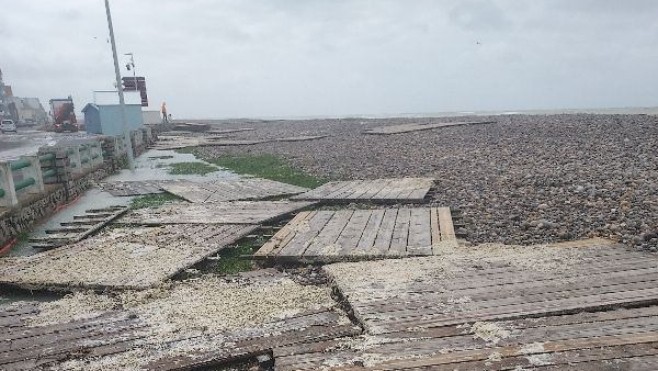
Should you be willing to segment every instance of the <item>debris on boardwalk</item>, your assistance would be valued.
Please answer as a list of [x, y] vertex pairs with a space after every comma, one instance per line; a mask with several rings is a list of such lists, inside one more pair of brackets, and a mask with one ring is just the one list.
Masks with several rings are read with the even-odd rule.
[[253, 200], [293, 195], [303, 193], [310, 189], [271, 180], [258, 178], [240, 178], [238, 179], [226, 179], [203, 182], [199, 182], [182, 180], [160, 182], [160, 186], [166, 191], [193, 203], [214, 202], [241, 200]]
[[345, 370], [397, 370], [427, 368], [453, 370], [506, 370], [540, 366], [572, 367], [577, 363], [576, 369], [599, 369], [608, 362], [642, 369], [658, 360], [658, 306], [653, 305], [658, 301], [658, 270], [647, 253], [627, 251], [623, 246], [600, 240], [584, 241], [532, 247], [493, 245], [448, 249], [440, 256], [352, 263], [336, 263], [322, 268], [332, 277], [336, 289], [364, 327], [365, 335], [351, 339], [340, 346], [318, 347], [313, 354], [275, 356], [277, 369], [288, 370], [338, 369]]
[[313, 202], [273, 201], [233, 201], [229, 202], [203, 203], [193, 204], [180, 202], [167, 204], [156, 208], [149, 208], [134, 210], [117, 222], [123, 224], [148, 225], [185, 224], [259, 224], [280, 219], [296, 211], [312, 206]]
[[456, 247], [458, 242], [455, 234], [450, 208], [419, 208], [397, 207], [391, 208], [348, 210], [318, 210], [302, 212], [280, 230], [256, 253], [255, 257], [288, 263], [315, 262], [322, 262], [431, 255], [443, 253], [446, 247]]
[[117, 295], [79, 292], [51, 303], [16, 305], [0, 313], [0, 319], [13, 318], [14, 325], [3, 333], [3, 341], [11, 350], [0, 351], [0, 369], [33, 369], [39, 367], [66, 370], [150, 369], [188, 369], [195, 366], [219, 365], [251, 356], [271, 354], [273, 347], [289, 352], [315, 342], [326, 344], [337, 338], [356, 335], [360, 332], [335, 305], [327, 287], [304, 286], [297, 284], [286, 275], [272, 270], [263, 270], [232, 278], [234, 282], [209, 275], [144, 291], [126, 291]]
[[165, 150], [176, 149], [180, 149], [190, 147], [217, 146], [230, 146], [253, 145], [268, 142], [265, 140], [233, 139], [225, 139], [221, 136], [196, 136], [164, 135], [159, 138], [160, 140], [151, 147], [153, 149]]
[[300, 136], [285, 137], [277, 139], [276, 140], [276, 141], [281, 142], [293, 142], [308, 141], [322, 139], [328, 137], [328, 135], [298, 135]]
[[109, 223], [118, 218], [127, 212], [129, 208], [122, 206], [112, 206], [103, 208], [87, 210], [84, 215], [75, 215], [73, 221], [59, 223], [62, 227], [53, 229], [45, 230], [46, 236], [42, 237], [34, 237], [29, 239], [33, 248], [46, 249], [51, 249], [78, 242], [99, 231]]
[[258, 227], [253, 225], [188, 225], [183, 228], [179, 226], [167, 226], [143, 228], [117, 228], [78, 243], [33, 256], [13, 259], [12, 264], [5, 267], [0, 271], [0, 283], [27, 289], [71, 290], [75, 288], [98, 289], [143, 289], [152, 287], [203, 260], [254, 231]]
[[387, 135], [392, 134], [397, 134], [434, 129], [444, 127], [485, 124], [489, 124], [494, 123], [491, 121], [471, 121], [467, 122], [457, 122], [435, 123], [417, 123], [405, 124], [382, 126], [374, 128], [365, 132], [365, 134]]
[[160, 186], [160, 181], [150, 180], [148, 181], [120, 181], [102, 182], [100, 185], [101, 189], [115, 196], [131, 196], [151, 194], [164, 193]]
[[400, 178], [398, 179], [387, 179], [340, 181], [328, 182], [321, 186], [308, 192], [292, 197], [292, 199], [303, 200], [310, 200], [340, 202], [352, 202], [356, 201], [379, 202], [423, 202], [427, 194], [434, 185], [434, 179], [426, 178]]

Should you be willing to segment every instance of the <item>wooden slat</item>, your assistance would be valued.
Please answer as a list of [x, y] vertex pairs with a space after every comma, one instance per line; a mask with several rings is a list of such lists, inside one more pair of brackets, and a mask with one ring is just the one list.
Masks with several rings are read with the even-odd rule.
[[255, 253], [254, 256], [266, 256], [272, 253], [275, 249], [279, 249], [285, 246], [290, 239], [295, 236], [296, 233], [295, 228], [302, 222], [308, 219], [316, 213], [308, 211], [298, 213], [288, 224], [287, 224], [282, 228]]
[[411, 212], [410, 208], [399, 208], [397, 217], [391, 240], [390, 246], [386, 254], [390, 256], [405, 256], [408, 243], [409, 227]]
[[330, 220], [308, 247], [304, 253], [304, 256], [315, 257], [325, 256], [335, 254], [335, 251], [339, 249], [335, 244], [339, 236], [349, 221], [354, 211], [352, 210], [340, 210], [335, 212]]
[[367, 224], [364, 228], [364, 230], [360, 240], [359, 241], [356, 248], [352, 251], [352, 255], [373, 255], [375, 251], [374, 251], [373, 247], [385, 214], [385, 210], [381, 209], [376, 210], [372, 210]]
[[409, 232], [407, 252], [411, 255], [431, 255], [432, 251], [431, 244], [432, 246], [431, 226], [430, 224], [431, 220], [430, 213], [431, 209], [427, 208], [415, 208], [411, 210], [411, 217], [409, 227]]
[[352, 256], [354, 250], [357, 246], [363, 234], [372, 213], [372, 210], [355, 210], [347, 225], [341, 233], [336, 242], [337, 250], [330, 255]]
[[450, 209], [446, 207], [441, 207], [437, 209], [437, 210], [440, 227], [441, 235], [441, 241], [452, 241], [456, 239]]
[[392, 209], [386, 209], [385, 213], [378, 232], [374, 242], [373, 248], [373, 252], [376, 252], [376, 255], [383, 256], [387, 253], [391, 244], [391, 241], [396, 223], [398, 208]]
[[280, 249], [277, 256], [286, 257], [298, 257], [303, 255], [307, 249], [311, 241], [318, 236], [318, 234], [327, 224], [334, 214], [334, 212], [328, 211], [319, 211], [314, 214], [310, 220], [299, 228], [292, 240]]

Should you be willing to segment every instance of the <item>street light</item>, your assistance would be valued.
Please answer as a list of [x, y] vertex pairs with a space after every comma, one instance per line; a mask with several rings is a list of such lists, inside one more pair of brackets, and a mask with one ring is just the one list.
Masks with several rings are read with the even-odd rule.
[[105, 0], [105, 5], [108, 25], [110, 36], [115, 72], [117, 90], [119, 97], [120, 110], [122, 122], [122, 128], [124, 135], [124, 139], [127, 149], [128, 165], [130, 170], [134, 170], [134, 157], [132, 149], [132, 145], [130, 135], [128, 128], [125, 104], [125, 99], [122, 87], [115, 40], [109, 3], [109, 0]]
[[[136, 69], [134, 60], [134, 56], [132, 52], [128, 53], [123, 54], [130, 57], [130, 62], [126, 64], [126, 67], [128, 71], [132, 70], [133, 74], [134, 81], [135, 91], [139, 91], [137, 83], [136, 73]], [[141, 93], [140, 96], [141, 98]]]

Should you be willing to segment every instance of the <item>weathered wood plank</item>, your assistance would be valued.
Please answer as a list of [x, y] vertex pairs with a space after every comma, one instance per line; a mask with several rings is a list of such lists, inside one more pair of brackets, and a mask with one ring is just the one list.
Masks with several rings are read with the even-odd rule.
[[376, 252], [377, 255], [384, 256], [389, 249], [395, 226], [398, 212], [397, 207], [392, 209], [386, 209], [385, 213], [375, 240], [373, 247], [373, 252]]
[[399, 208], [397, 217], [391, 240], [390, 246], [386, 254], [390, 256], [405, 256], [407, 253], [406, 249], [408, 245], [409, 225], [410, 221], [411, 211], [409, 208]]
[[327, 211], [318, 211], [312, 215], [310, 219], [299, 224], [296, 228], [297, 230], [295, 236], [284, 246], [278, 251], [278, 256], [283, 257], [298, 257], [303, 255], [309, 246], [331, 219], [335, 212]]
[[449, 208], [445, 207], [437, 208], [438, 217], [440, 226], [441, 236], [441, 241], [452, 241], [456, 239], [452, 218], [451, 213]]
[[430, 215], [431, 209], [427, 208], [413, 208], [411, 211], [409, 227], [409, 232], [407, 252], [411, 255], [432, 255], [431, 217]]
[[308, 247], [304, 253], [304, 256], [311, 257], [319, 257], [333, 255], [335, 255], [339, 247], [335, 245], [338, 238], [349, 221], [354, 211], [352, 210], [338, 210], [333, 215], [333, 216]]
[[336, 241], [337, 250], [330, 255], [352, 256], [354, 250], [357, 246], [363, 234], [372, 213], [372, 210], [356, 210]]
[[373, 248], [374, 243], [383, 220], [385, 212], [382, 208], [377, 210], [371, 210], [371, 214], [367, 224], [364, 228], [364, 230], [360, 240], [359, 241], [356, 248], [352, 251], [352, 255], [372, 255], [376, 252]]
[[305, 211], [299, 213], [287, 224], [282, 228], [255, 253], [254, 256], [266, 256], [270, 254], [275, 250], [278, 250], [286, 246], [286, 244], [296, 235], [296, 229], [302, 221], [308, 220], [311, 216], [315, 215], [315, 212]]

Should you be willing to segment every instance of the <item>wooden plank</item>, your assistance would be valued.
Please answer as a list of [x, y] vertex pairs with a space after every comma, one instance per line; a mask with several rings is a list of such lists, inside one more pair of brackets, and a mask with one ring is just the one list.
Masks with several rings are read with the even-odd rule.
[[432, 209], [426, 208], [413, 208], [410, 215], [409, 232], [407, 252], [411, 255], [432, 255], [432, 244], [431, 227], [430, 223], [431, 219], [430, 213]]
[[440, 242], [440, 226], [438, 218], [438, 212], [437, 208], [431, 208], [430, 216], [431, 230], [431, 238], [433, 247], [432, 249], [434, 255], [439, 251], [434, 249], [434, 245], [438, 245]]
[[371, 182], [366, 192], [365, 192], [359, 197], [365, 200], [370, 200], [377, 194], [387, 187], [390, 183], [395, 180], [389, 179], [378, 179]]
[[407, 254], [406, 248], [408, 244], [409, 226], [411, 211], [409, 208], [400, 208], [398, 212], [389, 249], [385, 254], [389, 256], [403, 256]]
[[305, 211], [299, 213], [288, 223], [282, 228], [255, 253], [254, 256], [266, 256], [271, 254], [275, 250], [283, 248], [288, 243], [283, 241], [289, 241], [296, 235], [296, 229], [300, 223], [310, 218], [310, 217], [315, 214], [309, 211]]
[[352, 252], [352, 255], [374, 255], [375, 251], [373, 248], [374, 243], [383, 220], [385, 212], [385, 210], [381, 209], [373, 210], [372, 209], [370, 217], [367, 224], [364, 228], [363, 234], [356, 247]]
[[119, 222], [123, 224], [156, 225], [173, 224], [258, 224], [270, 221], [310, 206], [314, 203], [306, 202], [271, 201], [232, 201], [228, 202], [193, 204], [170, 203], [155, 209], [147, 209], [135, 210]]
[[440, 227], [441, 235], [441, 241], [451, 241], [456, 240], [450, 209], [446, 207], [438, 207], [437, 210]]
[[352, 210], [337, 210], [329, 221], [307, 248], [304, 253], [304, 257], [322, 257], [335, 254], [335, 251], [339, 249], [335, 244], [339, 236], [349, 221], [354, 211]]
[[310, 244], [318, 235], [320, 231], [324, 228], [334, 215], [334, 211], [317, 211], [308, 221], [299, 225], [295, 235], [288, 243], [279, 250], [278, 256], [283, 257], [301, 257], [304, 253]]
[[541, 348], [534, 351], [520, 345], [504, 347], [498, 347], [491, 349], [481, 349], [469, 350], [445, 354], [438, 354], [433, 356], [420, 359], [413, 359], [389, 361], [379, 364], [373, 369], [382, 370], [400, 370], [474, 361], [482, 360], [486, 360], [494, 351], [502, 357], [525, 356], [536, 354], [559, 352], [634, 344], [645, 344], [658, 342], [658, 334], [653, 333], [642, 335], [634, 334], [630, 335], [614, 336], [609, 336], [594, 338], [564, 340], [555, 342], [544, 342]]
[[568, 291], [572, 293], [579, 292], [578, 290], [601, 288], [607, 290], [616, 290], [621, 285], [658, 280], [658, 267], [652, 269], [634, 271], [625, 271], [613, 273], [606, 273], [595, 276], [577, 276], [570, 279], [562, 279], [558, 277], [552, 281], [531, 281], [518, 284], [512, 284], [492, 290], [491, 287], [451, 290], [444, 290], [440, 289], [434, 292], [417, 293], [413, 288], [409, 290], [414, 292], [414, 296], [406, 295], [399, 295], [395, 298], [389, 298], [385, 300], [363, 303], [359, 303], [360, 311], [365, 313], [385, 311], [390, 312], [395, 310], [396, 305], [406, 309], [413, 310], [424, 308], [430, 300], [433, 304], [429, 307], [435, 307], [436, 303], [449, 301], [455, 298], [455, 292], [459, 293], [460, 297], [468, 297], [470, 303], [474, 305], [481, 301], [496, 299], [517, 297], [522, 294], [525, 300], [535, 295], [541, 295], [564, 292]]
[[658, 303], [658, 289], [643, 289], [634, 291], [617, 292], [540, 302], [500, 306], [478, 311], [430, 315], [426, 315], [422, 318], [412, 318], [396, 321], [386, 328], [386, 332], [394, 332], [406, 329], [410, 327], [436, 327], [481, 321], [500, 320], [571, 313], [583, 311], [590, 311], [611, 308], [631, 307]]
[[374, 255], [385, 256], [387, 253], [391, 244], [391, 241], [396, 222], [398, 211], [397, 207], [390, 209], [386, 209], [385, 213], [373, 245], [373, 251]]
[[352, 216], [348, 223], [341, 233], [336, 242], [338, 249], [330, 255], [352, 256], [354, 250], [357, 246], [363, 234], [372, 213], [372, 210], [355, 210]]

